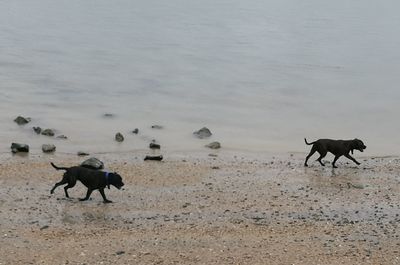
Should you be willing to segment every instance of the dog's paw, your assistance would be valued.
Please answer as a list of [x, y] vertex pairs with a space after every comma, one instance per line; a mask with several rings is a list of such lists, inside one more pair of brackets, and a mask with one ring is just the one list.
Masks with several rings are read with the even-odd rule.
[[86, 201], [88, 199], [84, 198], [79, 198], [79, 201]]
[[103, 203], [112, 203], [112, 201], [108, 200], [104, 200]]

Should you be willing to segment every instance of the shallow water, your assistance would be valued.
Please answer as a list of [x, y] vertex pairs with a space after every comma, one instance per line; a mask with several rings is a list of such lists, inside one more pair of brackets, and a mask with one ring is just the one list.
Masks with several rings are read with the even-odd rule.
[[[56, 142], [59, 152], [74, 152], [81, 150], [100, 152], [145, 149], [151, 139], [157, 139], [163, 147], [172, 150], [188, 150], [201, 148], [210, 141], [200, 141], [192, 137], [192, 132], [204, 126], [209, 127], [214, 134], [211, 140], [219, 140], [225, 148], [236, 150], [266, 151], [309, 151], [302, 140], [306, 136], [310, 141], [318, 138], [362, 138], [368, 147], [366, 155], [399, 154], [398, 148], [400, 144], [398, 119], [400, 97], [398, 67], [400, 59], [398, 29], [400, 25], [399, 4], [395, 0], [376, 3], [369, 1], [319, 1], [315, 0], [253, 1], [224, 0], [218, 1], [127, 1], [80, 1], [21, 0], [0, 2], [0, 124], [1, 150], [8, 152], [11, 141], [28, 143], [39, 152], [41, 143]], [[53, 128], [70, 138], [66, 141], [57, 141], [33, 134], [30, 127], [38, 125], [45, 128]], [[11, 121], [18, 115], [32, 116], [32, 123], [20, 128]], [[118, 130], [127, 137], [124, 143], [118, 144], [112, 139]], [[165, 130], [157, 131], [149, 129], [152, 124], [165, 125]], [[128, 133], [138, 127], [142, 132], [137, 136]], [[104, 118], [103, 113], [114, 113], [115, 118]]]

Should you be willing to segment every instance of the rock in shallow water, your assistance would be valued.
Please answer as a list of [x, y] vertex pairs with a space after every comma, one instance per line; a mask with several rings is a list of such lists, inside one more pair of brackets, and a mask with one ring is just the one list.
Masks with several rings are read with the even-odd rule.
[[40, 134], [42, 130], [41, 127], [33, 127], [33, 129], [35, 133]]
[[211, 143], [210, 143], [206, 145], [205, 146], [212, 149], [217, 149], [221, 148], [221, 144], [218, 142], [213, 142]]
[[42, 151], [45, 153], [50, 153], [55, 151], [56, 150], [56, 146], [53, 144], [43, 144], [42, 147]]
[[210, 130], [208, 128], [204, 127], [199, 130], [194, 132], [193, 134], [197, 137], [201, 139], [207, 138], [211, 136], [212, 134]]
[[158, 144], [154, 143], [150, 143], [149, 148], [152, 149], [159, 149], [162, 147]]
[[54, 136], [55, 134], [53, 130], [51, 129], [46, 129], [42, 131], [41, 134], [43, 135], [50, 136]]
[[124, 139], [123, 135], [119, 132], [115, 135], [115, 140], [118, 142], [123, 142], [124, 140]]
[[14, 119], [14, 123], [15, 122], [19, 125], [23, 125], [29, 123], [31, 120], [31, 118], [25, 117], [27, 118], [20, 116], [18, 116], [18, 117]]
[[81, 163], [81, 166], [84, 167], [91, 169], [99, 170], [104, 168], [104, 163], [98, 159], [94, 157], [93, 157], [91, 158], [90, 158]]
[[29, 152], [29, 146], [26, 144], [12, 143], [11, 147], [11, 151], [14, 153], [21, 152]]

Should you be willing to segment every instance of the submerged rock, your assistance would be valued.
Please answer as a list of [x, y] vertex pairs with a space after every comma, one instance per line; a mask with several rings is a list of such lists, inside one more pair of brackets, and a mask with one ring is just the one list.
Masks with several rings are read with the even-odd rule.
[[45, 153], [50, 153], [55, 151], [56, 150], [56, 146], [53, 144], [43, 144], [42, 147], [42, 151]]
[[207, 138], [211, 136], [212, 134], [210, 130], [208, 128], [204, 127], [199, 130], [194, 132], [193, 134], [197, 137], [201, 139]]
[[87, 156], [90, 154], [82, 151], [78, 151], [77, 154], [79, 156]]
[[139, 133], [139, 129], [137, 128], [133, 130], [132, 133], [137, 134]]
[[12, 143], [11, 147], [11, 151], [14, 153], [21, 152], [29, 152], [29, 145], [25, 144], [16, 143]]
[[102, 116], [109, 118], [116, 116], [115, 115], [111, 113], [106, 113]]
[[54, 136], [55, 134], [53, 130], [51, 129], [46, 129], [42, 131], [41, 134], [43, 135], [50, 136]]
[[204, 146], [212, 149], [217, 149], [221, 148], [221, 144], [218, 142], [214, 142], [210, 143]]
[[81, 163], [81, 166], [84, 167], [91, 169], [99, 170], [104, 168], [104, 163], [98, 159], [94, 157], [93, 157], [91, 158], [90, 158]]
[[154, 129], [163, 129], [163, 126], [159, 125], [152, 125], [151, 128]]
[[31, 118], [27, 117], [18, 116], [18, 117], [14, 119], [14, 123], [15, 122], [19, 125], [23, 125], [29, 123], [31, 120]]
[[59, 139], [66, 140], [69, 138], [67, 136], [63, 135], [59, 135], [55, 138]]
[[40, 127], [33, 127], [33, 129], [36, 134], [40, 134], [42, 132], [42, 128]]
[[123, 135], [119, 132], [115, 135], [115, 140], [118, 142], [123, 142], [124, 140], [124, 139]]

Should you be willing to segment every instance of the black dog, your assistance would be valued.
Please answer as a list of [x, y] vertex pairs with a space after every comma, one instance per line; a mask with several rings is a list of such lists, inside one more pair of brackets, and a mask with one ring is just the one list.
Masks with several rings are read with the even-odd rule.
[[93, 190], [98, 189], [103, 198], [104, 203], [109, 203], [113, 202], [109, 200], [105, 197], [104, 189], [107, 186], [109, 190], [111, 185], [112, 185], [119, 189], [124, 185], [121, 176], [115, 172], [113, 173], [98, 171], [79, 166], [72, 167], [68, 168], [64, 167], [58, 167], [52, 163], [51, 164], [54, 168], [58, 170], [66, 170], [61, 181], [55, 184], [50, 193], [53, 194], [55, 189], [59, 186], [65, 184], [69, 184], [64, 187], [66, 197], [69, 198], [67, 190], [75, 186], [77, 179], [88, 188], [87, 193], [85, 198], [78, 199], [82, 201], [88, 200]]
[[308, 159], [316, 152], [317, 152], [321, 155], [317, 160], [323, 167], [324, 165], [321, 160], [326, 156], [327, 152], [330, 152], [335, 155], [334, 161], [332, 163], [333, 168], [337, 168], [335, 164], [339, 157], [343, 155], [354, 162], [358, 165], [361, 164], [349, 154], [351, 152], [353, 155], [353, 150], [359, 150], [361, 153], [366, 147], [362, 141], [358, 139], [350, 140], [342, 140], [320, 139], [312, 143], [308, 143], [306, 139], [304, 139], [307, 145], [313, 145], [312, 148], [305, 161], [304, 166], [308, 167], [307, 163]]

